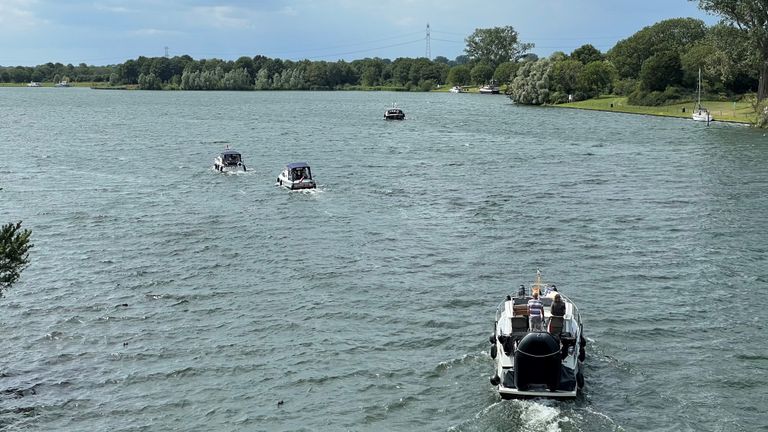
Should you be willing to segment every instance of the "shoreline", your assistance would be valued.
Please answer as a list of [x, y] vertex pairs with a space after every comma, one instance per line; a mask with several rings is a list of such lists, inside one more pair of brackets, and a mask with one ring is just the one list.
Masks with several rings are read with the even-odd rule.
[[[617, 109], [610, 109], [592, 108], [584, 107], [559, 105], [555, 104], [556, 105], [544, 105], [544, 106], [556, 108], [577, 110], [594, 111], [616, 113], [648, 116], [670, 118], [675, 118], [685, 120], [693, 120], [690, 116], [671, 115], [655, 113], [651, 113], [632, 111], [628, 111]], [[725, 123], [738, 125], [751, 126], [751, 122], [732, 120], [720, 120], [716, 119], [711, 120], [711, 123]]]

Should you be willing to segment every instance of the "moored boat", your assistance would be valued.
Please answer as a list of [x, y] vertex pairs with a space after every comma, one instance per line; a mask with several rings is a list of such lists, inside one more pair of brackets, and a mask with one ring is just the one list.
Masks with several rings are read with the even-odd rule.
[[452, 93], [464, 93], [467, 91], [461, 86], [460, 86], [456, 85], [458, 86], [453, 86], [449, 91]]
[[27, 87], [40, 87], [42, 86], [40, 82], [31, 81], [31, 82], [27, 84]]
[[697, 104], [692, 115], [692, 119], [695, 121], [707, 122], [708, 126], [713, 119], [713, 118], [709, 110], [701, 105], [701, 70], [699, 67], [698, 76], [698, 97]]
[[287, 164], [276, 180], [279, 185], [291, 190], [308, 189], [316, 189], [316, 183], [312, 176], [311, 169], [309, 165], [305, 162], [296, 162]]
[[214, 160], [214, 164], [213, 168], [217, 171], [222, 172], [240, 172], [238, 171], [246, 172], [247, 170], [246, 165], [243, 163], [241, 154], [236, 150], [227, 148], [218, 156]]
[[[579, 390], [584, 387], [583, 366], [586, 342], [583, 336], [581, 318], [577, 307], [570, 299], [558, 292], [556, 286], [542, 283], [539, 271], [529, 292], [523, 284], [516, 294], [507, 296], [497, 309], [494, 331], [489, 340], [491, 344], [490, 354], [495, 363], [495, 373], [489, 380], [503, 399], [540, 397], [549, 398], [575, 398]], [[530, 310], [539, 308], [543, 313], [542, 327], [532, 328], [529, 324]], [[540, 306], [535, 304], [534, 295], [539, 298]], [[530, 320], [532, 325], [539, 324], [534, 320]], [[555, 301], [557, 295], [560, 301]]]
[[479, 93], [484, 94], [499, 94], [500, 90], [498, 86], [493, 81], [492, 83], [482, 86], [478, 91]]

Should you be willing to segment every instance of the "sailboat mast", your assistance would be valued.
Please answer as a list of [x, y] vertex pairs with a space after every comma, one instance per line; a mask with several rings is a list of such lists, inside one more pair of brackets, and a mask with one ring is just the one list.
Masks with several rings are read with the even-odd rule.
[[700, 108], [701, 104], [701, 69], [699, 66], [698, 73], [698, 105]]

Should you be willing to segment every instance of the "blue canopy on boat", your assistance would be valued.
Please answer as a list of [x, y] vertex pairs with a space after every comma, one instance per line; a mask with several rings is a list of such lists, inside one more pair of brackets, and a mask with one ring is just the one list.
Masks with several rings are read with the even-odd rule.
[[290, 163], [286, 166], [288, 169], [303, 168], [307, 167], [308, 169], [309, 165], [305, 162], [293, 162], [295, 163]]

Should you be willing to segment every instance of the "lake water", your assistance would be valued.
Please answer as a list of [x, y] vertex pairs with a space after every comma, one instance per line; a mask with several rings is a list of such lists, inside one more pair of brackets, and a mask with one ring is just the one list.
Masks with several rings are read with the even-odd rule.
[[[0, 302], [0, 430], [49, 431], [494, 431], [767, 430], [768, 345], [765, 341], [768, 295], [768, 136], [750, 128], [673, 119], [560, 109], [517, 107], [501, 96], [367, 92], [162, 92], [0, 88], [0, 222], [20, 221], [33, 231], [32, 263]], [[497, 304], [520, 284], [532, 282], [537, 268], [580, 306], [587, 338], [586, 391], [575, 401], [501, 401], [487, 380], [493, 369], [488, 343]], [[308, 161], [321, 188], [310, 194], [276, 188], [275, 179], [285, 162]], [[226, 176], [211, 170], [213, 157], [228, 145], [241, 151], [249, 171]], [[405, 122], [383, 122], [383, 111], [395, 101], [408, 115]]]

